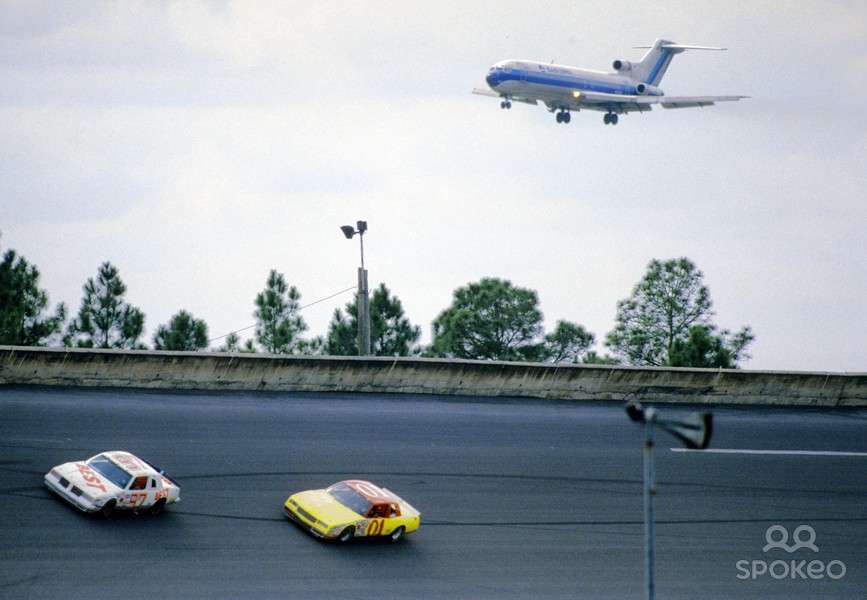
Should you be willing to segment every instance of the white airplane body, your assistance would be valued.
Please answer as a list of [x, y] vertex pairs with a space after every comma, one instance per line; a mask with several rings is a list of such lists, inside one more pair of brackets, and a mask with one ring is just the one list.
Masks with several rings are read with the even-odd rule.
[[658, 86], [674, 55], [689, 49], [720, 50], [725, 48], [680, 45], [666, 40], [658, 39], [650, 46], [637, 46], [650, 49], [638, 63], [617, 60], [612, 64], [616, 72], [610, 73], [525, 60], [508, 60], [499, 62], [491, 67], [486, 78], [490, 90], [475, 88], [472, 93], [501, 98], [501, 108], [508, 109], [514, 101], [535, 105], [540, 102], [546, 105], [549, 111], [557, 113], [557, 122], [569, 123], [571, 119], [570, 111], [593, 110], [605, 112], [604, 124], [617, 124], [619, 114], [650, 111], [655, 103], [666, 108], [708, 107], [716, 102], [739, 100], [748, 96], [691, 96], [669, 97]]

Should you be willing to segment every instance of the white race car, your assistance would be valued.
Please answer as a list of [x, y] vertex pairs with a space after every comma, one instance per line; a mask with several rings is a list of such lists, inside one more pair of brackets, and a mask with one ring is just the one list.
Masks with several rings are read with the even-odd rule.
[[107, 516], [115, 510], [145, 511], [156, 515], [167, 505], [180, 501], [180, 489], [177, 483], [166, 475], [164, 471], [127, 452], [119, 451], [108, 451], [81, 462], [71, 462], [56, 466], [45, 477], [45, 483], [49, 489], [82, 511]]

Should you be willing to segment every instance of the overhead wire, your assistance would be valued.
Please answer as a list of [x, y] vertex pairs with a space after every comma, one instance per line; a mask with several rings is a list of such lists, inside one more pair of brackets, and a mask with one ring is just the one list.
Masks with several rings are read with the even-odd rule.
[[[297, 309], [300, 311], [340, 295], [352, 290], [357, 289], [357, 284], [350, 287], [302, 306]], [[249, 326], [229, 332], [226, 334], [209, 339], [208, 342], [210, 344], [215, 341], [228, 337], [230, 335], [239, 333], [256, 327], [256, 323]]]

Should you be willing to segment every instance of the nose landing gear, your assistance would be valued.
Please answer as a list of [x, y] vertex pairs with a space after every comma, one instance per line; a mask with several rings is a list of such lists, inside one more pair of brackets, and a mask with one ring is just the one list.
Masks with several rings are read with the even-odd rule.
[[566, 124], [570, 123], [571, 119], [571, 113], [567, 110], [564, 109], [556, 114], [556, 120], [558, 123], [562, 123]]
[[610, 124], [615, 126], [618, 122], [619, 118], [617, 114], [612, 112], [610, 112], [604, 115], [603, 120], [606, 125]]

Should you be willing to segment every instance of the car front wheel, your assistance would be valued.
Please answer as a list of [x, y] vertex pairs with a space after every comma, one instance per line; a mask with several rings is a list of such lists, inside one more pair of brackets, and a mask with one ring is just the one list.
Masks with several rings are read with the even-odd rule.
[[97, 512], [101, 517], [106, 518], [111, 515], [114, 510], [116, 506], [116, 500], [111, 499]]
[[350, 526], [343, 530], [340, 534], [337, 539], [338, 543], [342, 544], [346, 543], [354, 537], [354, 533], [355, 531], [354, 527]]

